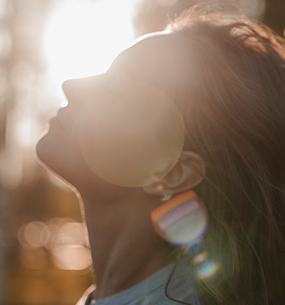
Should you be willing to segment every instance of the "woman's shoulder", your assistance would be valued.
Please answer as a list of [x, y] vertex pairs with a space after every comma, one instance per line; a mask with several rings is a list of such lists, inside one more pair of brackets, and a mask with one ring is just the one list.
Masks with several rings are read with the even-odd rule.
[[[174, 266], [174, 263], [163, 268], [135, 286], [133, 286], [126, 290], [106, 298], [98, 300], [99, 301], [92, 300], [92, 293], [95, 289], [95, 285], [90, 286], [83, 295], [76, 305], [90, 305], [94, 304], [99, 305], [109, 305], [113, 304], [122, 305], [173, 305], [178, 303], [167, 298], [165, 294], [165, 287]], [[169, 284], [167, 291], [171, 298], [194, 305], [202, 305], [201, 301], [197, 295], [195, 282], [193, 279], [193, 270], [192, 265], [182, 261], [178, 266]]]

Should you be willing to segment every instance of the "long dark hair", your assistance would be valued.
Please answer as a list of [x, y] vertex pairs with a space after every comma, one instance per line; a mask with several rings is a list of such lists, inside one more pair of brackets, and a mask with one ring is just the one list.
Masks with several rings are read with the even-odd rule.
[[[204, 18], [191, 14], [173, 23], [170, 30], [180, 40], [190, 41], [189, 56], [196, 59], [195, 80], [185, 85], [177, 101], [183, 113], [186, 129], [185, 149], [197, 152], [206, 163], [207, 172], [202, 183], [194, 189], [204, 200], [209, 210], [209, 227], [203, 243], [212, 257], [222, 265], [220, 274], [207, 280], [198, 280], [199, 293], [206, 304], [252, 305], [256, 304], [285, 305], [285, 76], [285, 52], [283, 41], [263, 26], [252, 23], [246, 19], [229, 17], [221, 19], [220, 15], [212, 14]], [[187, 67], [187, 57], [184, 63]]]

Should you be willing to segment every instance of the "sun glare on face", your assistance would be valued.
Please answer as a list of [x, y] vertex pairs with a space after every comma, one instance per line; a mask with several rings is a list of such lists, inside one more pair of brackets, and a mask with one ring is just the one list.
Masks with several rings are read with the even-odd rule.
[[116, 55], [130, 44], [133, 39], [132, 16], [133, 11], [136, 1], [132, 0], [122, 0], [86, 1], [67, 0], [59, 3], [51, 16], [46, 31], [44, 43], [44, 48], [48, 65], [48, 72], [52, 82], [60, 88], [61, 83], [66, 79], [71, 78], [75, 78], [98, 74], [105, 72]]

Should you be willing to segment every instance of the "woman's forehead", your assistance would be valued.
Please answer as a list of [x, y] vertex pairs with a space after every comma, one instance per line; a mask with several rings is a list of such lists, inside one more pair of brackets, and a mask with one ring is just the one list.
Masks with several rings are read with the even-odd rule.
[[164, 88], [167, 88], [178, 83], [184, 82], [185, 78], [189, 78], [189, 71], [193, 76], [194, 60], [189, 51], [191, 48], [189, 42], [180, 35], [174, 34], [159, 33], [157, 34], [153, 34], [142, 39], [118, 55], [111, 67], [110, 71], [114, 70], [127, 72], [134, 80], [149, 82], [154, 85]]
[[170, 57], [175, 58], [174, 54], [179, 52], [178, 48], [175, 48], [172, 43], [174, 39], [173, 35], [162, 34], [160, 33], [158, 34], [153, 34], [150, 36], [145, 36], [136, 43], [118, 55], [114, 62], [114, 64], [123, 66], [130, 70], [138, 68], [141, 66], [158, 66], [153, 63], [160, 63], [167, 64], [166, 59]]
[[140, 59], [145, 60], [151, 56], [155, 56], [162, 55], [162, 51], [166, 49], [165, 48], [171, 39], [170, 35], [159, 33], [155, 33], [148, 35], [144, 36], [141, 38], [130, 47], [125, 50], [119, 54], [115, 61], [121, 62], [127, 64], [132, 62], [132, 60], [137, 61], [135, 60]]

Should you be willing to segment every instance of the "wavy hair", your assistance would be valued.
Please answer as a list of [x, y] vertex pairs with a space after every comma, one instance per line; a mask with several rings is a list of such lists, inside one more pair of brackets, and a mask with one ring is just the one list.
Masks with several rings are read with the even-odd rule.
[[[203, 243], [212, 257], [222, 265], [222, 271], [218, 276], [205, 280], [197, 280], [199, 294], [204, 300], [205, 304], [256, 305], [268, 305], [285, 304], [285, 75], [285, 53], [284, 42], [263, 25], [255, 24], [244, 18], [226, 17], [216, 13], [198, 14], [192, 11], [172, 22], [169, 32], [182, 41], [189, 41], [189, 54], [196, 62], [195, 80], [185, 84], [178, 102], [184, 117], [186, 129], [185, 149], [197, 152], [206, 163], [207, 172], [202, 183], [193, 189], [204, 199], [209, 211], [209, 227]], [[186, 67], [189, 59], [184, 58]]]

